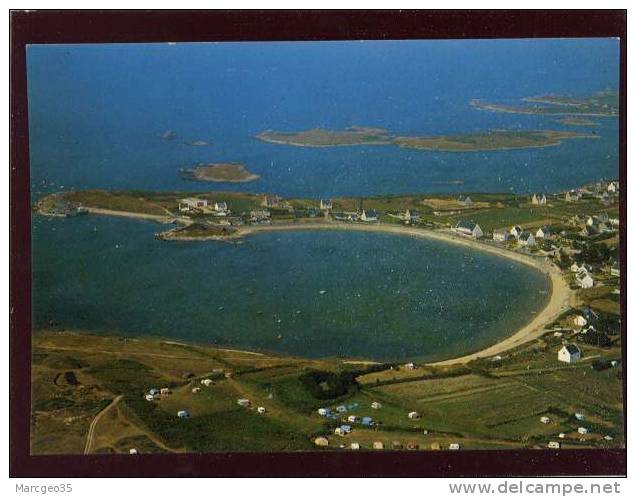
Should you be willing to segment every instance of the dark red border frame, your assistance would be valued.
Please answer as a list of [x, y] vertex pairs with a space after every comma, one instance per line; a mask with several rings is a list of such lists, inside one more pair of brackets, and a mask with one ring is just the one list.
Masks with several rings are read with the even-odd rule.
[[627, 475], [627, 450], [505, 451], [480, 451], [396, 453], [316, 453], [149, 455], [139, 456], [132, 465], [129, 456], [33, 456], [29, 455], [30, 415], [30, 392], [31, 324], [30, 282], [31, 275], [29, 156], [26, 84], [26, 43], [49, 43], [199, 41], [401, 39], [620, 37], [621, 59], [620, 137], [621, 301], [624, 370], [626, 379], [626, 34], [626, 10], [483, 11], [377, 11], [108, 11], [11, 11], [11, 56], [10, 243], [10, 475], [14, 477], [60, 477], [329, 476], [412, 476], [458, 476]]

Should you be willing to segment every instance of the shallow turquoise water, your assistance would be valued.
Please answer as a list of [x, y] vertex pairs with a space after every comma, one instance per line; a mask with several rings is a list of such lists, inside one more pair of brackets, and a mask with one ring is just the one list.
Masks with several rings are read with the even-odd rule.
[[439, 359], [478, 350], [515, 331], [547, 302], [549, 282], [545, 276], [525, 266], [498, 257], [434, 241], [385, 234], [352, 232], [286, 232], [257, 234], [240, 243], [154, 241], [153, 233], [164, 228], [151, 222], [88, 216], [70, 219], [54, 219], [34, 217], [33, 305], [35, 329], [45, 326], [53, 319], [57, 327], [134, 335], [156, 335], [231, 347], [279, 352], [312, 357], [357, 357], [388, 361], [408, 358]]

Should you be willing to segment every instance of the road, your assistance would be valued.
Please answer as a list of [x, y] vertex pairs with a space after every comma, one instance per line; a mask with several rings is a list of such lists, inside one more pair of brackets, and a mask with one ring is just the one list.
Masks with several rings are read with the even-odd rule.
[[85, 444], [84, 454], [89, 454], [92, 450], [94, 444], [95, 434], [95, 430], [96, 426], [100, 419], [122, 399], [124, 395], [119, 395], [109, 404], [101, 411], [97, 414], [91, 423], [87, 436], [86, 445]]

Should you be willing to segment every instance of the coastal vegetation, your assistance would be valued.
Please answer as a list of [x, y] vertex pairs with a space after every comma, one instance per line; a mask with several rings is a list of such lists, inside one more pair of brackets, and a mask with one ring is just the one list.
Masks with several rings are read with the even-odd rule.
[[458, 135], [419, 137], [399, 137], [395, 138], [395, 144], [401, 147], [425, 150], [450, 151], [460, 152], [531, 148], [560, 145], [565, 139], [580, 138], [590, 138], [594, 135], [563, 131], [521, 131], [493, 130], [485, 133], [479, 133]]
[[392, 143], [392, 138], [386, 130], [380, 128], [358, 127], [350, 127], [342, 131], [337, 131], [320, 128], [314, 128], [309, 130], [297, 132], [284, 132], [271, 130], [267, 130], [257, 135], [257, 139], [272, 143], [310, 147], [322, 147], [358, 145], [380, 145]]
[[428, 136], [397, 136], [389, 135], [386, 131], [373, 128], [359, 128], [336, 131], [317, 128], [308, 131], [292, 132], [280, 132], [269, 130], [262, 133], [257, 136], [261, 140], [273, 143], [298, 146], [319, 147], [324, 147], [348, 145], [395, 145], [399, 147], [424, 150], [455, 152], [488, 151], [493, 150], [518, 149], [560, 145], [565, 139], [580, 138], [590, 138], [595, 136], [589, 134], [566, 131], [544, 130], [539, 131], [527, 130], [490, 130], [485, 132], [450, 135]]
[[[462, 449], [546, 448], [549, 441], [559, 440], [564, 448], [602, 448], [623, 446], [621, 366], [612, 367], [610, 362], [620, 358], [620, 335], [611, 335], [609, 344], [578, 341], [585, 360], [573, 365], [558, 363], [555, 355], [562, 342], [548, 333], [536, 340], [503, 354], [500, 360], [482, 359], [465, 365], [439, 366], [378, 365], [368, 368], [338, 360], [315, 360], [247, 353], [151, 338], [128, 338], [63, 331], [44, 331], [34, 334], [32, 448], [34, 454], [83, 453], [89, 424], [118, 397], [122, 398], [94, 425], [93, 453], [127, 453], [132, 447], [142, 452], [293, 451], [312, 450], [314, 437], [325, 436], [330, 441], [327, 450], [340, 450], [355, 441], [365, 450], [378, 440], [390, 449], [394, 440], [426, 450], [459, 442]], [[345, 437], [334, 436], [334, 429], [352, 416], [373, 418], [374, 426], [352, 423], [353, 431]], [[348, 411], [333, 418], [321, 417], [316, 410], [321, 407], [334, 408], [342, 404]], [[170, 393], [148, 401], [143, 396], [152, 388], [169, 388]], [[73, 372], [79, 382], [73, 384], [54, 380], [67, 372]], [[177, 410], [188, 410], [190, 419], [178, 419]], [[407, 413], [416, 410], [422, 418], [409, 420]], [[236, 404], [241, 397], [251, 401], [247, 408]], [[584, 437], [576, 431], [580, 425], [590, 429]], [[539, 421], [540, 416], [550, 416], [551, 422], [546, 425]], [[576, 420], [574, 413], [584, 413], [585, 421]], [[213, 378], [208, 387], [200, 383], [204, 378]], [[266, 411], [261, 415], [255, 408], [262, 406]], [[378, 402], [381, 407], [373, 409], [371, 403]], [[593, 366], [603, 360], [604, 368]]]

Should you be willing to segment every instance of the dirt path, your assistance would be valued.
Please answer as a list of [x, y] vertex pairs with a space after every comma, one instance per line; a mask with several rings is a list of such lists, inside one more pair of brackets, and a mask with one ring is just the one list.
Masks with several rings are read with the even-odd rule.
[[123, 397], [123, 395], [119, 395], [109, 404], [101, 411], [97, 414], [91, 423], [88, 431], [87, 438], [84, 450], [84, 454], [88, 454], [92, 451], [94, 443], [95, 437], [95, 429], [100, 419], [111, 409], [116, 406]]

